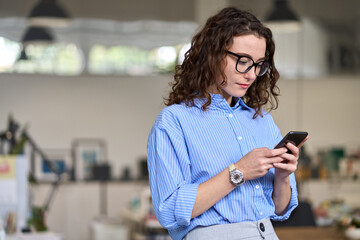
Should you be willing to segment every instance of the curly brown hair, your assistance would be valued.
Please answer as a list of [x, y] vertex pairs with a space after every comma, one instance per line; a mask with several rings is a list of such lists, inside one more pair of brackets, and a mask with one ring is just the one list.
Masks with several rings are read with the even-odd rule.
[[238, 36], [252, 34], [266, 39], [266, 48], [265, 59], [270, 62], [270, 67], [267, 73], [256, 80], [248, 90], [243, 98], [243, 100], [247, 105], [255, 110], [254, 118], [262, 114], [261, 110], [264, 105], [269, 104], [267, 109], [272, 110], [277, 108], [278, 102], [279, 88], [275, 85], [279, 78], [279, 74], [275, 67], [273, 59], [275, 48], [271, 30], [263, 25], [253, 14], [233, 7], [229, 7], [223, 9], [217, 14], [209, 18], [204, 26], [192, 39], [190, 48], [185, 54], [185, 58], [182, 64], [175, 67], [174, 81], [170, 83], [172, 90], [165, 102], [167, 106], [184, 102], [188, 106], [193, 106], [195, 98], [207, 98], [207, 102], [201, 107], [205, 111], [211, 103], [211, 96], [209, 91], [211, 86], [216, 86], [216, 78], [221, 75], [223, 80], [218, 89], [225, 84], [227, 80], [224, 71], [225, 58], [227, 51], [233, 43], [233, 37]]

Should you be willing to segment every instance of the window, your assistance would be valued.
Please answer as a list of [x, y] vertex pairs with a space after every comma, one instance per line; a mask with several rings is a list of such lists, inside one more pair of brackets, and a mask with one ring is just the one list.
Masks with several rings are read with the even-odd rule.
[[5, 72], [9, 71], [15, 62], [18, 54], [19, 54], [20, 50], [20, 44], [16, 42], [14, 42], [2, 37], [0, 37], [0, 72]]
[[27, 58], [20, 57], [22, 48], [21, 44], [2, 37], [0, 37], [0, 72], [26, 73], [30, 74], [34, 73], [45, 74], [72, 75], [80, 74], [84, 68], [84, 62], [81, 50], [74, 44], [70, 43], [56, 43], [48, 45], [39, 45], [31, 44], [26, 46], [24, 50]]
[[39, 74], [74, 75], [80, 75], [86, 67], [89, 74], [100, 75], [143, 75], [169, 73], [174, 72], [175, 66], [183, 61], [184, 54], [190, 46], [187, 44], [181, 44], [177, 46], [163, 46], [155, 49], [147, 50], [132, 46], [115, 46], [93, 45], [90, 50], [88, 55], [88, 59], [85, 59], [83, 52], [78, 46], [72, 43], [55, 43], [47, 45], [39, 45], [35, 44], [27, 45], [24, 50], [27, 58], [21, 57], [22, 47], [20, 43], [1, 37], [0, 38], [0, 73], [5, 72], [14, 73]]

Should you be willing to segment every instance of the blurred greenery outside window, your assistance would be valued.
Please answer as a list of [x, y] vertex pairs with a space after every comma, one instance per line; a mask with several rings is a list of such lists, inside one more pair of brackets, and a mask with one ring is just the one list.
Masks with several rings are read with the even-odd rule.
[[76, 44], [70, 43], [56, 43], [44, 45], [30, 44], [25, 47], [26, 58], [22, 53], [22, 46], [19, 42], [12, 41], [0, 36], [0, 73], [48, 74], [52, 74], [68, 76], [80, 75], [86, 70], [89, 74], [98, 75], [146, 75], [168, 73], [173, 73], [175, 66], [183, 61], [184, 55], [189, 48], [189, 44], [180, 44], [176, 46], [165, 46], [154, 49], [148, 50], [141, 49], [133, 46], [113, 46], [95, 45], [91, 47], [88, 55], [88, 59], [85, 59], [83, 52]]

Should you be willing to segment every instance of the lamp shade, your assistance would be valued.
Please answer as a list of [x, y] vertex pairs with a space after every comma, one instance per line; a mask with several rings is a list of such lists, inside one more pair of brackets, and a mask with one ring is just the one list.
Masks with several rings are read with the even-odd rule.
[[31, 11], [28, 18], [29, 24], [31, 26], [54, 27], [64, 27], [68, 25], [70, 21], [70, 18], [68, 14], [63, 7], [60, 6], [56, 0], [40, 0], [34, 7]]
[[291, 9], [288, 4], [288, 0], [274, 0], [274, 4], [273, 8], [266, 17], [265, 20], [266, 25], [275, 30], [288, 31], [298, 31], [302, 28], [301, 27], [300, 21], [298, 17]]
[[32, 27], [28, 28], [22, 38], [22, 43], [25, 45], [32, 43], [49, 43], [53, 41], [54, 39], [52, 35], [48, 29], [39, 27]]

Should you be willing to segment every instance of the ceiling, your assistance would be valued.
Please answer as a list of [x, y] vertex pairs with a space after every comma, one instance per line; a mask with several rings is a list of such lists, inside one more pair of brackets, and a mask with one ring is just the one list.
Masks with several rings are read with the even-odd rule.
[[[197, 2], [202, 0], [150, 0], [104, 0], [100, 1], [96, 0], [58, 0], [68, 11], [73, 18], [82, 18], [103, 19], [121, 21], [151, 20], [174, 21], [197, 21], [196, 15], [199, 11]], [[360, 25], [354, 23], [360, 22], [360, 0], [289, 0], [291, 8], [301, 17], [305, 17], [320, 22], [326, 27], [334, 31], [353, 32], [360, 33]], [[26, 17], [38, 0], [0, 0], [0, 18], [11, 17]], [[272, 6], [272, 1], [266, 0], [218, 0], [225, 5], [231, 5], [250, 10], [256, 14], [260, 19], [264, 18]]]
[[[347, 30], [356, 26], [355, 23], [360, 20], [360, 1], [358, 0], [289, 0], [289, 4], [291, 7], [297, 14], [301, 18], [308, 18], [321, 23], [325, 26], [331, 28], [335, 28], [339, 29], [343, 28]], [[271, 7], [272, 5], [272, 1], [264, 0], [240, 1], [241, 0], [230, 0], [231, 4], [241, 7], [250, 8], [257, 12], [258, 16], [263, 19]]]
[[[77, 18], [96, 18], [123, 21], [131, 21], [147, 19], [158, 20], [181, 21], [181, 20], [190, 21], [194, 19], [194, 1], [190, 0], [184, 0], [180, 1], [176, 0], [137, 0], [133, 1], [129, 0], [104, 0], [100, 1], [96, 0], [58, 0], [68, 11], [71, 16]], [[26, 17], [29, 13], [31, 9], [39, 0], [0, 0], [0, 17], [9, 17], [13, 16]]]
[[[147, 19], [175, 21], [195, 21], [196, 15], [197, 0], [183, 0], [181, 1], [175, 0], [107, 0], [97, 1], [99, 0], [58, 0], [69, 12], [74, 18], [92, 18], [109, 19], [123, 21], [130, 21]], [[356, 20], [360, 20], [360, 0], [290, 0], [290, 4], [299, 16], [307, 17], [316, 19], [328, 25], [341, 27], [342, 26], [354, 24]], [[0, 0], [0, 18], [17, 16], [20, 17], [26, 17], [34, 5], [39, 0]], [[249, 9], [256, 13], [261, 19], [271, 7], [273, 1], [265, 0], [219, 0], [231, 5]]]
[[[165, 21], [175, 23], [180, 21], [197, 24], [202, 24], [205, 19], [221, 6], [234, 6], [251, 11], [262, 21], [272, 8], [273, 1], [265, 0], [147, 0], [57, 0], [60, 4], [64, 6], [75, 20], [69, 28], [61, 31], [60, 36], [72, 38], [72, 41], [88, 41], [88, 45], [98, 41], [118, 42], [122, 40], [131, 42], [135, 39], [145, 39], [144, 43], [161, 41], [168, 35], [174, 38], [167, 41], [170, 45], [180, 40], [184, 43], [183, 38], [189, 36], [195, 27], [191, 25], [180, 37], [176, 33], [180, 31], [175, 27], [164, 27], [163, 35], [153, 31], [154, 36], [149, 34], [152, 30], [144, 38], [141, 34], [150, 29], [146, 24], [142, 26], [133, 38], [125, 39], [126, 35], [121, 32], [110, 32], [122, 28], [118, 26], [123, 22], [131, 22], [149, 20]], [[360, 24], [356, 24], [360, 21], [360, 0], [288, 0], [290, 6], [301, 19], [308, 19], [319, 24], [329, 35], [328, 41], [335, 46], [345, 46], [351, 54], [355, 54], [356, 66], [360, 66]], [[32, 8], [39, 0], [0, 0], [0, 34], [15, 40], [20, 38], [26, 27], [26, 18]], [[171, 30], [172, 34], [165, 33]], [[105, 35], [104, 30], [109, 30]], [[90, 30], [93, 35], [89, 36]]]

